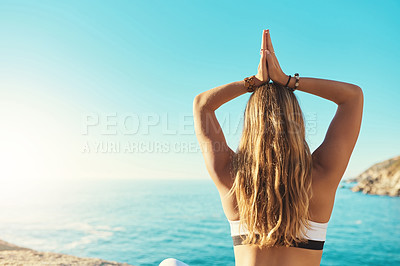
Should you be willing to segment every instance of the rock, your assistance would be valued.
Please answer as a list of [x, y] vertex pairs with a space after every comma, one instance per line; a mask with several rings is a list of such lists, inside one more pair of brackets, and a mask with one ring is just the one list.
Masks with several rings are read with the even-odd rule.
[[345, 180], [346, 183], [357, 182], [355, 186], [350, 189], [354, 192], [362, 192], [366, 194], [386, 195], [396, 197], [400, 197], [400, 156], [396, 156], [396, 157], [383, 161], [379, 163], [375, 164], [359, 175], [354, 178], [349, 178]]
[[29, 265], [33, 266], [46, 265], [60, 265], [93, 266], [133, 266], [126, 263], [120, 263], [112, 261], [108, 261], [102, 260], [98, 258], [82, 258], [74, 256], [64, 254], [48, 252], [41, 252], [26, 248], [17, 246], [7, 242], [0, 240], [0, 265]]

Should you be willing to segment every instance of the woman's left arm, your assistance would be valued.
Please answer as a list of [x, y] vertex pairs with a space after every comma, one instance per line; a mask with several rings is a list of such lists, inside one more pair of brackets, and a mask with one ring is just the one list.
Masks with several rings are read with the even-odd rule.
[[[216, 117], [215, 112], [221, 105], [247, 92], [245, 85], [245, 81], [241, 80], [213, 88], [200, 94], [195, 97], [193, 105], [194, 121], [195, 130], [206, 165], [208, 171], [215, 184], [220, 192], [229, 190], [233, 181], [230, 175], [230, 164], [232, 156], [234, 153], [228, 146], [220, 125]], [[266, 63], [266, 54], [262, 52], [257, 74], [254, 79], [256, 88], [269, 80]], [[264, 31], [262, 41], [262, 49], [266, 49], [266, 31]]]

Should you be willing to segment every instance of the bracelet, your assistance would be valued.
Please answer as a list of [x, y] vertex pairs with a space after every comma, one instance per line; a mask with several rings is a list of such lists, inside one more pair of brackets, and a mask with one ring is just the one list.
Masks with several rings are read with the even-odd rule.
[[299, 79], [300, 81], [299, 74], [300, 73], [295, 73], [296, 82], [294, 87], [293, 91], [296, 90], [299, 85]]
[[289, 78], [285, 86], [285, 88], [288, 88], [288, 85], [290, 81], [291, 77], [291, 75], [289, 75]]
[[244, 80], [245, 85], [244, 83], [244, 85], [248, 93], [249, 92], [254, 92], [255, 84], [255, 80], [254, 82], [255, 75], [254, 75], [250, 77], [246, 77]]

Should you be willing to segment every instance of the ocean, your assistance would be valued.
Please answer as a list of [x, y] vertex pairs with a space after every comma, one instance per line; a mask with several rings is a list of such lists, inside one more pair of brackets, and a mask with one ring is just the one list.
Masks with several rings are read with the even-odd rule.
[[[102, 259], [128, 263], [136, 266], [157, 265], [165, 258], [174, 257], [191, 265], [234, 265], [233, 246], [228, 222], [224, 215], [217, 190], [211, 180], [90, 180], [82, 181], [73, 180], [31, 185], [26, 187], [21, 184], [13, 188], [3, 184], [0, 191], [0, 239], [22, 246], [41, 251], [48, 251], [68, 254], [83, 257], [98, 257]], [[321, 265], [400, 265], [400, 198], [354, 193], [348, 188], [355, 184], [342, 183], [343, 187], [338, 189], [334, 209], [328, 228]]]

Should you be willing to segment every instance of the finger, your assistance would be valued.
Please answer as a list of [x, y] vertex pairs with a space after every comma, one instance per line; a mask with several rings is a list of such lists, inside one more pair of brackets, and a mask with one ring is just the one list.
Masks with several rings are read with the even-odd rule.
[[266, 61], [267, 57], [267, 50], [265, 49], [266, 50], [261, 50], [260, 53], [261, 57], [260, 55], [260, 64], [262, 61]]
[[266, 30], [263, 30], [262, 35], [261, 50], [264, 49], [266, 49]]
[[265, 30], [264, 38], [265, 40], [264, 41], [264, 45], [263, 49], [266, 49], [264, 50], [268, 49], [267, 42], [267, 36], [268, 32], [269, 31]]
[[267, 63], [270, 68], [273, 67], [274, 63], [273, 65], [274, 61], [273, 54], [268, 50], [266, 50], [266, 59]]
[[259, 64], [258, 68], [260, 72], [264, 73], [268, 70], [267, 65], [267, 58], [266, 54], [267, 56], [266, 50], [262, 50], [262, 54], [261, 55]]
[[263, 33], [263, 38], [262, 47], [260, 48], [264, 49], [267, 49], [267, 30], [264, 30]]
[[272, 43], [270, 33], [268, 29], [267, 31], [267, 49], [272, 53], [274, 53], [274, 49]]
[[267, 55], [266, 50], [263, 50], [263, 56], [262, 54], [261, 64], [264, 69], [267, 69]]

